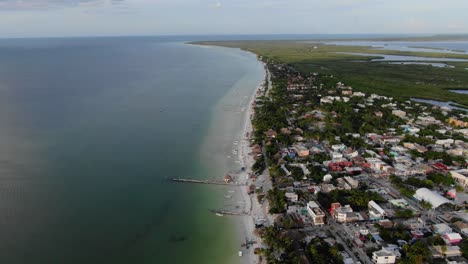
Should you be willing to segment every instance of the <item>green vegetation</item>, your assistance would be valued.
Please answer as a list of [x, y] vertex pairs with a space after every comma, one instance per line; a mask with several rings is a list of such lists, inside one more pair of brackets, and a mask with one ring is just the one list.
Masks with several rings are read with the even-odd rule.
[[404, 254], [402, 258], [399, 262], [399, 263], [406, 264], [417, 264], [432, 263], [432, 254], [428, 246], [421, 240], [418, 241], [411, 245], [404, 245], [403, 248], [403, 252]]
[[[432, 52], [417, 52], [386, 50], [377, 50], [370, 47], [356, 46], [346, 46], [328, 45], [303, 41], [231, 41], [227, 42], [204, 42], [196, 44], [224, 46], [239, 48], [250, 51], [262, 56], [263, 60], [287, 63], [304, 73], [316, 72], [326, 75], [333, 75], [336, 82], [341, 81], [348, 85], [354, 86], [354, 90], [390, 96], [414, 97], [456, 102], [462, 105], [468, 106], [468, 95], [458, 94], [446, 90], [459, 89], [468, 88], [468, 75], [465, 69], [466, 62], [449, 62], [456, 68], [440, 68], [427, 65], [412, 65], [390, 64], [383, 62], [371, 62], [373, 58], [378, 58], [380, 54], [430, 57], [435, 58], [455, 58], [468, 59], [468, 55], [464, 54], [442, 53], [436, 51]], [[367, 57], [340, 53], [336, 52], [360, 53], [377, 54]]]
[[256, 172], [262, 172], [264, 171], [266, 167], [265, 164], [265, 160], [263, 155], [261, 155], [255, 162], [252, 167], [252, 170]]
[[327, 194], [320, 193], [318, 196], [318, 200], [324, 208], [330, 208], [331, 203], [338, 202], [343, 205], [350, 204], [354, 210], [359, 210], [367, 208], [369, 201], [373, 200], [377, 203], [381, 203], [386, 201], [377, 193], [373, 192], [354, 189], [355, 190], [335, 190]]
[[412, 218], [414, 215], [413, 211], [412, 211], [408, 209], [398, 209], [396, 210], [395, 211], [395, 217], [400, 218]]
[[[262, 237], [264, 241], [268, 246], [263, 253], [266, 257], [268, 263], [295, 263], [296, 255], [294, 250], [292, 246], [292, 239], [288, 237], [286, 232], [282, 231], [276, 226], [271, 226], [265, 228], [262, 233]], [[283, 254], [284, 258], [282, 260], [275, 257], [275, 253], [280, 253], [287, 252], [290, 254]]]
[[343, 258], [340, 253], [344, 248], [339, 244], [331, 246], [326, 242], [319, 238], [314, 238], [311, 242], [308, 247], [310, 256], [312, 261], [311, 263], [322, 264], [339, 264], [343, 263]]
[[407, 196], [407, 197], [411, 197], [413, 196], [415, 192], [411, 189], [406, 186], [404, 181], [401, 178], [394, 175], [391, 175], [390, 178], [391, 183], [398, 189], [401, 194]]
[[411, 135], [405, 135], [405, 136], [402, 141], [402, 143], [405, 142], [416, 143], [420, 145], [426, 146], [427, 145], [434, 144], [434, 140], [424, 137], [418, 137]]
[[422, 199], [419, 203], [423, 209], [428, 210], [432, 209], [432, 204], [427, 201], [423, 200]]
[[411, 238], [406, 227], [402, 225], [397, 225], [394, 227], [390, 229], [386, 229], [377, 224], [376, 225], [378, 229], [379, 227], [379, 233], [383, 240], [394, 243], [398, 240], [402, 240], [409, 241]]
[[412, 151], [410, 152], [413, 156], [420, 157], [421, 157], [425, 159], [425, 161], [436, 160], [442, 160], [442, 164], [443, 163], [447, 165], [454, 165], [454, 161], [455, 162], [461, 165], [465, 164], [466, 162], [464, 158], [460, 156], [453, 156], [445, 152], [429, 151], [422, 153], [420, 153], [416, 151]]
[[464, 239], [462, 243], [461, 248], [462, 254], [464, 258], [468, 258], [468, 240], [466, 239]]
[[427, 179], [432, 181], [434, 183], [440, 185], [448, 186], [456, 184], [453, 178], [439, 173], [432, 173], [427, 176]]
[[285, 191], [280, 190], [276, 188], [273, 189], [268, 191], [267, 198], [269, 202], [270, 208], [269, 212], [273, 214], [284, 213], [286, 210], [287, 200], [285, 196]]

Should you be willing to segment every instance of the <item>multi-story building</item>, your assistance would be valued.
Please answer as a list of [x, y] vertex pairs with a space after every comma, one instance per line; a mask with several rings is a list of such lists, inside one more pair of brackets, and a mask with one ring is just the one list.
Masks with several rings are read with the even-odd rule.
[[313, 201], [309, 201], [307, 205], [307, 208], [308, 212], [312, 218], [314, 224], [320, 226], [325, 224], [325, 215], [323, 211], [321, 209], [316, 202]]
[[380, 264], [391, 264], [396, 263], [396, 257], [397, 257], [395, 253], [391, 251], [385, 250], [379, 250], [381, 251], [377, 251], [373, 252], [372, 257], [372, 259], [373, 263]]

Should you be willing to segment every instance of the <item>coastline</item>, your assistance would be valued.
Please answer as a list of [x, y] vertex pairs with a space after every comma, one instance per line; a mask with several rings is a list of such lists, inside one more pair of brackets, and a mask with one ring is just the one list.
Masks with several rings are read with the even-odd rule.
[[[240, 227], [238, 225], [238, 234], [244, 234], [247, 239], [257, 243], [247, 249], [245, 248], [240, 249], [243, 253], [241, 263], [263, 263], [259, 261], [259, 256], [254, 253], [255, 248], [262, 248], [262, 244], [261, 237], [255, 233], [255, 223], [260, 220], [269, 225], [273, 223], [274, 218], [267, 210], [267, 202], [260, 204], [256, 198], [256, 194], [248, 195], [246, 188], [240, 187], [239, 191], [247, 205], [249, 215], [241, 217]], [[264, 80], [257, 87], [251, 97], [249, 103], [244, 115], [244, 124], [242, 132], [244, 139], [240, 145], [239, 154], [239, 160], [242, 160], [246, 171], [240, 175], [241, 183], [245, 183], [246, 187], [257, 182], [262, 182], [271, 189], [271, 182], [267, 170], [258, 176], [257, 180], [253, 180], [248, 177], [254, 163], [254, 158], [250, 155], [251, 149], [250, 143], [251, 141], [251, 134], [253, 133], [252, 118], [255, 113], [253, 105], [260, 92], [268, 92], [270, 85], [267, 88]], [[264, 79], [269, 78], [268, 83], [271, 84], [269, 76], [270, 77], [266, 64], [262, 62], [264, 69]]]
[[[222, 221], [228, 230], [224, 249], [228, 248], [225, 263], [257, 263], [258, 256], [254, 254], [254, 250], [259, 244], [247, 248], [241, 246], [247, 239], [259, 241], [253, 234], [255, 229], [254, 222], [258, 217], [255, 196], [247, 194], [246, 187], [252, 181], [247, 177], [253, 164], [253, 159], [250, 155], [250, 138], [245, 136], [253, 131], [251, 121], [254, 111], [252, 104], [255, 100], [259, 91], [264, 87], [264, 82], [267, 75], [265, 64], [259, 60], [256, 54], [238, 49], [212, 47], [218, 49], [225, 49], [235, 56], [241, 56], [252, 62], [251, 68], [247, 69], [244, 74], [218, 102], [213, 108], [211, 121], [206, 133], [205, 139], [200, 149], [200, 159], [207, 171], [210, 178], [221, 180], [224, 175], [229, 174], [233, 177], [233, 181], [243, 186], [226, 186], [211, 188], [214, 198], [221, 208], [206, 208], [210, 209], [220, 209], [238, 212], [249, 212], [247, 216], [231, 216], [225, 215], [221, 217], [214, 215], [209, 217], [215, 217], [216, 221]], [[243, 251], [243, 256], [239, 257], [239, 251]], [[244, 172], [240, 169], [244, 167]]]

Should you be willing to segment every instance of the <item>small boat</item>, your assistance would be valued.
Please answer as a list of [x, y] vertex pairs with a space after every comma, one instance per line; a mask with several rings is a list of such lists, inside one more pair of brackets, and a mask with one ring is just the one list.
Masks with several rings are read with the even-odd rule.
[[223, 214], [221, 213], [216, 213], [217, 216], [223, 216]]
[[242, 257], [243, 255], [242, 251], [239, 251], [238, 253], [239, 257]]
[[229, 199], [233, 198], [231, 197], [233, 196], [227, 195], [225, 196], [224, 197], [224, 198]]

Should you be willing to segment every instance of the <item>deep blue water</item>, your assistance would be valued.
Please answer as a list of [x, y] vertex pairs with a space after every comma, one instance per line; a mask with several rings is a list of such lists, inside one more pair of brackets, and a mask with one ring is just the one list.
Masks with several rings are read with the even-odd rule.
[[195, 177], [208, 174], [209, 168], [199, 168], [197, 152], [210, 118], [212, 108], [234, 84], [257, 64], [255, 56], [234, 49], [197, 47], [180, 43], [178, 39], [144, 38], [100, 38], [0, 40], [0, 263], [188, 263], [221, 263], [230, 249], [226, 224], [205, 217], [208, 208], [216, 206], [217, 202], [210, 197], [210, 189], [174, 184], [166, 180], [170, 177]]

